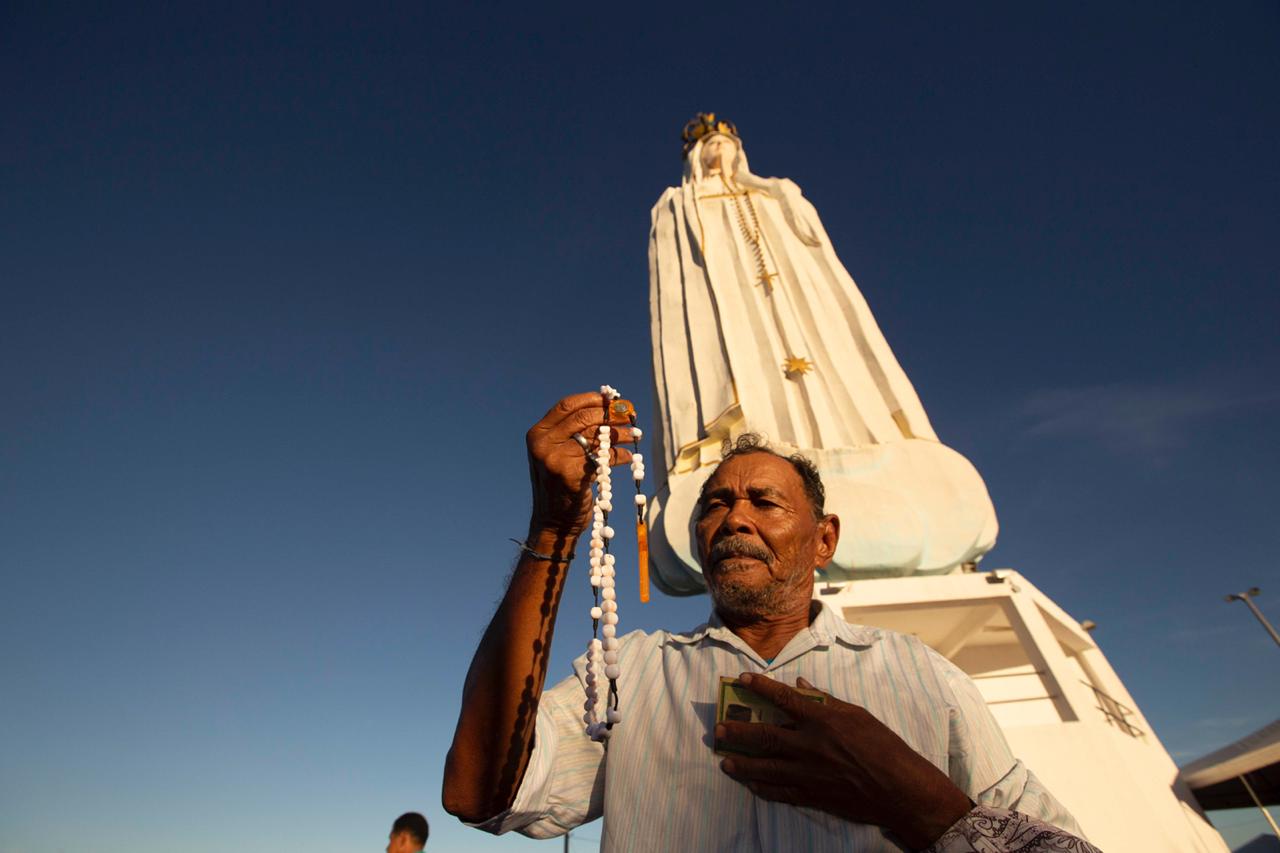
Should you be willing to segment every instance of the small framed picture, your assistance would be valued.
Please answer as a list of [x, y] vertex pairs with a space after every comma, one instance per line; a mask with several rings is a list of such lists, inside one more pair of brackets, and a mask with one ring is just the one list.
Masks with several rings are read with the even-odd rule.
[[[791, 726], [792, 720], [784, 712], [767, 699], [741, 686], [736, 678], [721, 676], [717, 712], [717, 723], [726, 721], [750, 723], [761, 723], [783, 726]], [[820, 691], [800, 688], [793, 688], [808, 700], [825, 704], [826, 695]], [[726, 746], [717, 741], [714, 750], [717, 754], [754, 754], [748, 749]]]

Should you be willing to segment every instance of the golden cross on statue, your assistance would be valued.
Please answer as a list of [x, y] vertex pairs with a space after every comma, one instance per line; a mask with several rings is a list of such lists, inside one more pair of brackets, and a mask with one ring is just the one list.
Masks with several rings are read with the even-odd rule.
[[767, 295], [771, 295], [773, 288], [773, 280], [779, 277], [779, 274], [775, 273], [762, 272], [760, 279], [757, 283], [759, 286], [763, 286]]

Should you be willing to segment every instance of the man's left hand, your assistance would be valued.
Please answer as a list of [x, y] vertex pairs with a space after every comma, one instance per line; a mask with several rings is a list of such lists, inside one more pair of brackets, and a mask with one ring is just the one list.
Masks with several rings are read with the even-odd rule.
[[[887, 827], [914, 849], [925, 849], [973, 807], [968, 797], [939, 769], [864, 708], [828, 696], [825, 704], [808, 700], [791, 687], [759, 674], [742, 674], [739, 684], [771, 701], [794, 721], [794, 727], [725, 721], [716, 726], [716, 739], [726, 745], [750, 748], [758, 756], [732, 756], [722, 759], [721, 769], [762, 798], [795, 805], [816, 808], [851, 821]], [[813, 689], [804, 679], [797, 679], [798, 686]]]

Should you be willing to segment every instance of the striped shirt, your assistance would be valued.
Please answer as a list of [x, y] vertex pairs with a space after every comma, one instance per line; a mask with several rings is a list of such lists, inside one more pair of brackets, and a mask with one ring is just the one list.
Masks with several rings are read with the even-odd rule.
[[720, 677], [753, 671], [792, 685], [799, 676], [839, 699], [867, 708], [979, 804], [1016, 810], [1079, 835], [1079, 828], [1067, 811], [1014, 756], [975, 685], [963, 672], [912, 636], [846, 623], [824, 604], [816, 619], [768, 663], [716, 617], [688, 633], [634, 631], [619, 642], [619, 706], [623, 720], [614, 727], [607, 752], [583, 733], [585, 656], [574, 661], [574, 674], [543, 693], [538, 709], [533, 754], [511, 809], [477, 826], [495, 834], [515, 830], [537, 839], [556, 836], [603, 815], [601, 851], [693, 850], [700, 851], [897, 851], [905, 848], [881, 827], [848, 822], [824, 812], [760, 799], [722, 771], [712, 745]]

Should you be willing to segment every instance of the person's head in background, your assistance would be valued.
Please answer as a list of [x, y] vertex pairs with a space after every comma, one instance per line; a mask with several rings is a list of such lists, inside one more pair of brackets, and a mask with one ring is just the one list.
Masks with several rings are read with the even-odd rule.
[[397, 818], [393, 824], [389, 837], [386, 853], [416, 853], [423, 850], [429, 834], [428, 824], [424, 816], [415, 812], [408, 812]]

